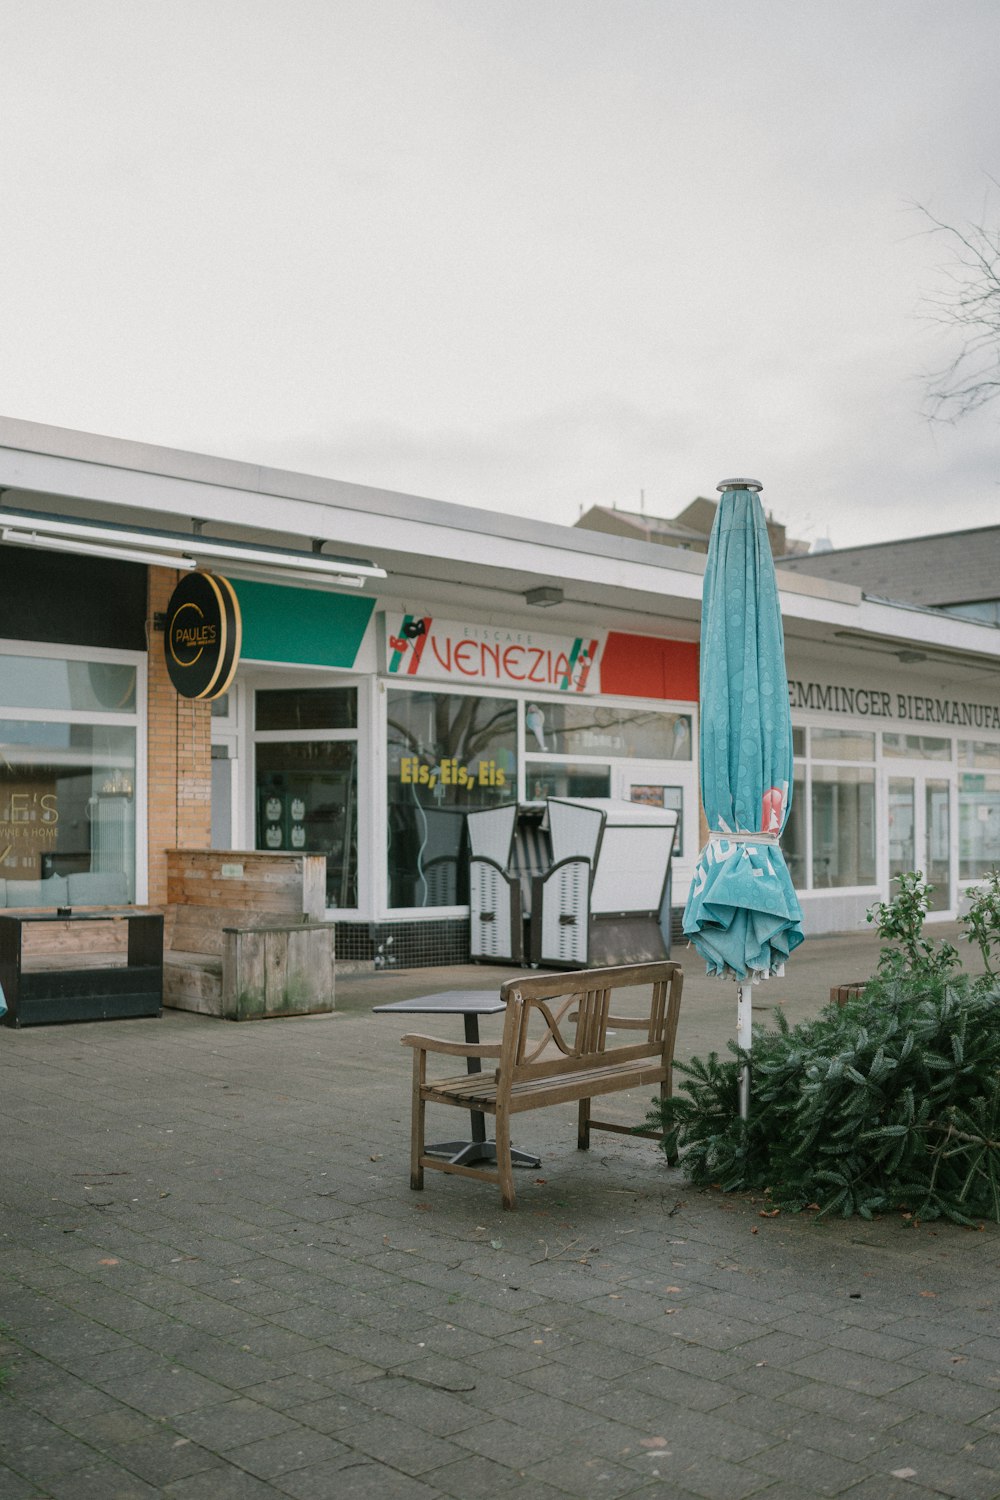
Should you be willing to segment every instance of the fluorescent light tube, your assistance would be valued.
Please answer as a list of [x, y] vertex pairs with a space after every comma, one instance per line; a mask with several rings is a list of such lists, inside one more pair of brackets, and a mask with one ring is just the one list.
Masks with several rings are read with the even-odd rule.
[[[320, 553], [299, 553], [291, 549], [273, 549], [197, 536], [151, 532], [11, 511], [0, 511], [0, 523], [7, 519], [40, 538], [34, 545], [43, 545], [41, 538], [48, 536], [104, 545], [117, 550], [109, 555], [124, 556], [124, 549], [158, 551], [161, 560], [166, 550], [175, 547], [182, 557], [218, 559], [236, 564], [258, 565], [278, 571], [295, 571], [340, 582], [347, 579], [386, 578], [386, 570], [373, 564], [325, 556]], [[167, 562], [167, 566], [192, 566], [188, 563]]]
[[197, 567], [195, 559], [189, 556], [173, 555], [120, 547], [105, 546], [80, 540], [61, 539], [51, 536], [40, 536], [32, 532], [24, 532], [11, 528], [3, 528], [0, 532], [0, 540], [13, 544], [74, 554], [82, 554], [121, 561], [129, 561], [189, 571]]

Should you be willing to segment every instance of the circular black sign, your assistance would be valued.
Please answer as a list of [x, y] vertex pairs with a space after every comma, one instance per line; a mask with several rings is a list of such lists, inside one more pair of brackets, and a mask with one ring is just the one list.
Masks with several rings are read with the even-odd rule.
[[241, 613], [235, 592], [227, 579], [207, 572], [195, 572], [187, 575], [178, 583], [168, 604], [165, 640], [165, 657], [170, 678], [178, 693], [184, 697], [209, 700], [219, 697], [229, 688], [239, 659], [242, 633]]

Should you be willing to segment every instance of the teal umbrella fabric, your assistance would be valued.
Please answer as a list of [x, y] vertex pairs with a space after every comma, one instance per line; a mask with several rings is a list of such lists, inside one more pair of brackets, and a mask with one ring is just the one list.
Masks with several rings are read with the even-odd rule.
[[703, 591], [700, 664], [700, 766], [702, 799], [710, 832], [709, 842], [700, 853], [685, 912], [683, 930], [706, 963], [709, 973], [745, 981], [783, 974], [786, 957], [803, 941], [802, 914], [778, 841], [790, 811], [793, 776], [792, 741], [782, 623], [773, 560], [756, 481], [725, 481], [710, 541]]

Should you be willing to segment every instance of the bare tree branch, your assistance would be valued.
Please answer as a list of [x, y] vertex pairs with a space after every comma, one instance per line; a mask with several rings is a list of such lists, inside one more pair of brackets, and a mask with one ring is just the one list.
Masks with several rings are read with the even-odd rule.
[[932, 227], [927, 232], [945, 237], [951, 258], [941, 269], [942, 288], [924, 299], [925, 317], [958, 334], [961, 343], [957, 353], [941, 368], [927, 376], [925, 412], [930, 419], [955, 422], [1000, 397], [1000, 229], [974, 222], [961, 229], [943, 222], [922, 205], [916, 205]]

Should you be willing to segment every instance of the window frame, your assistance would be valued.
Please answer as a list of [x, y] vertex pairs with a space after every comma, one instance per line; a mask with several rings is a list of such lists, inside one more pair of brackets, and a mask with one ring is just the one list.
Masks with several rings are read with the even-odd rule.
[[[806, 882], [795, 881], [796, 894], [823, 899], [865, 895], [877, 896], [884, 887], [881, 874], [883, 841], [882, 834], [883, 796], [881, 771], [881, 731], [884, 726], [867, 721], [834, 721], [816, 714], [803, 715], [792, 713], [792, 728], [805, 734], [805, 753], [794, 755], [792, 807], [796, 807], [800, 800], [805, 804], [805, 832], [803, 859]], [[875, 879], [872, 883], [820, 886], [814, 883], [814, 865], [813, 770], [815, 766], [835, 770], [846, 768], [870, 768], [873, 776], [875, 849], [874, 854]], [[873, 759], [837, 759], [824, 756], [812, 758], [812, 729], [828, 732], [832, 730], [873, 736]], [[800, 773], [802, 790], [796, 792], [795, 779]]]
[[[134, 814], [135, 906], [146, 904], [148, 896], [148, 654], [143, 652], [45, 642], [34, 642], [3, 638], [0, 642], [0, 718], [27, 722], [126, 728], [133, 730], [135, 740]], [[7, 703], [3, 692], [2, 667], [5, 656], [34, 657], [43, 660], [95, 662], [132, 666], [136, 672], [134, 708], [126, 711], [95, 711], [87, 709], [61, 709], [29, 708]]]

